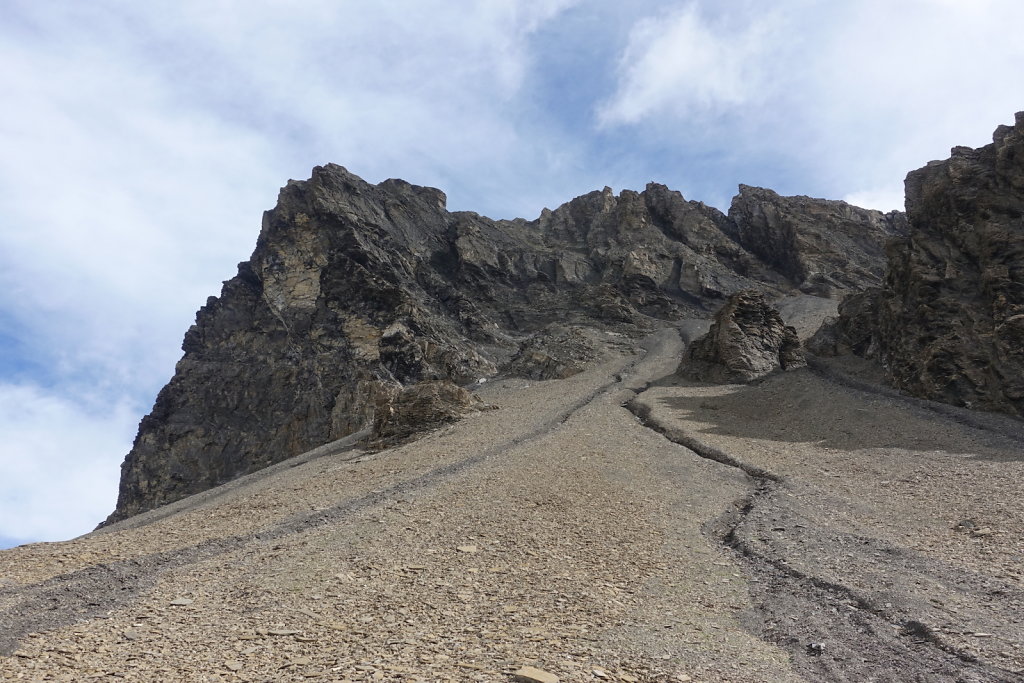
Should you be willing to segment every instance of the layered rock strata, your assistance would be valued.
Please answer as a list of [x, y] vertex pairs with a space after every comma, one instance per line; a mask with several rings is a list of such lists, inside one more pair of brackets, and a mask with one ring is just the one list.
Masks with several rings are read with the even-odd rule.
[[[114, 521], [206, 489], [372, 425], [378, 411], [418, 382], [437, 381], [467, 386], [507, 368], [509, 372], [537, 378], [563, 377], [579, 370], [594, 353], [573, 326], [606, 328], [629, 335], [683, 316], [706, 316], [734, 291], [755, 288], [775, 296], [794, 290], [795, 277], [751, 247], [754, 228], [741, 226], [719, 211], [652, 182], [643, 192], [592, 191], [532, 220], [495, 221], [470, 212], [448, 212], [443, 192], [393, 179], [372, 185], [334, 164], [316, 168], [308, 181], [291, 181], [281, 191], [277, 206], [266, 213], [255, 250], [217, 297], [211, 297], [184, 338], [182, 360], [146, 418], [124, 463]], [[882, 214], [835, 208], [835, 203], [802, 198], [798, 202], [745, 188], [744, 206], [757, 215], [792, 215], [803, 206], [816, 218], [794, 222], [790, 232], [848, 230], [847, 212], [884, 225]], [[870, 259], [885, 235], [883, 229], [865, 236], [866, 247], [837, 242], [820, 244], [801, 257], [804, 264], [831, 262], [841, 256]], [[874, 282], [859, 272], [844, 280], [836, 279], [837, 293]], [[784, 248], [804, 249], [813, 239], [789, 241]], [[766, 232], [758, 246], [776, 238]], [[807, 272], [827, 269], [809, 264]]]

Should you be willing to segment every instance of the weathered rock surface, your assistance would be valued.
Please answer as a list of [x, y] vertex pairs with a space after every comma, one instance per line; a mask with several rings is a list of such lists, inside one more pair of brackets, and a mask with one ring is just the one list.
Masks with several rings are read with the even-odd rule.
[[867, 358], [873, 358], [879, 353], [876, 330], [881, 289], [872, 288], [848, 296], [840, 302], [837, 316], [827, 318], [820, 327], [806, 343], [807, 349], [815, 354], [825, 356], [836, 356], [850, 353]]
[[564, 379], [580, 372], [593, 360], [597, 357], [597, 349], [584, 330], [578, 327], [570, 327], [554, 324], [530, 337], [520, 348], [519, 352], [503, 369], [504, 373], [513, 376], [539, 380], [556, 379]]
[[729, 217], [735, 225], [737, 242], [769, 264], [806, 293], [821, 296], [839, 296], [848, 291], [881, 284], [885, 259], [884, 247], [887, 240], [907, 233], [906, 215], [895, 211], [887, 213], [859, 208], [840, 201], [813, 199], [805, 196], [783, 197], [771, 190], [741, 185], [739, 194], [732, 201]]
[[744, 290], [731, 296], [716, 316], [708, 333], [690, 344], [678, 371], [684, 376], [703, 381], [726, 382], [749, 382], [780, 370], [791, 370], [806, 365], [795, 329], [785, 325], [778, 311], [770, 305], [761, 292], [754, 290]]
[[[755, 287], [774, 296], [793, 291], [794, 279], [736, 239], [750, 233], [721, 212], [652, 182], [643, 192], [602, 190], [583, 195], [535, 220], [494, 221], [470, 212], [447, 212], [443, 192], [392, 179], [373, 186], [335, 164], [316, 168], [308, 181], [289, 181], [273, 210], [266, 212], [255, 250], [217, 297], [211, 297], [184, 338], [184, 354], [170, 383], [161, 391], [124, 462], [118, 504], [108, 521], [115, 521], [211, 487], [373, 425], [376, 410], [405, 387], [429, 380], [468, 386], [510, 362], [509, 371], [531, 377], [564, 377], [585, 363], [590, 351], [576, 334], [529, 336], [552, 324], [603, 328], [633, 334], [682, 316], [705, 316], [733, 292]], [[811, 210], [822, 232], [847, 220], [839, 204], [802, 199], [789, 212]], [[808, 240], [790, 240], [784, 248], [805, 249]], [[752, 189], [742, 204], [756, 213]], [[861, 280], [837, 281], [839, 286], [858, 286]], [[774, 205], [786, 199], [765, 194]], [[864, 238], [881, 238], [881, 229]]]
[[453, 422], [468, 414], [492, 407], [465, 389], [447, 380], [429, 380], [408, 386], [389, 399], [379, 402], [376, 410], [369, 444], [380, 447], [396, 443], [414, 434]]
[[956, 147], [947, 161], [935, 161], [906, 176], [908, 236], [890, 244], [884, 287], [855, 297], [841, 309], [840, 319], [835, 323], [840, 349], [846, 346], [858, 354], [879, 359], [895, 386], [916, 396], [949, 403], [1024, 416], [1024, 113], [1017, 113], [1015, 126], [999, 126], [993, 137], [993, 143], [978, 149]]

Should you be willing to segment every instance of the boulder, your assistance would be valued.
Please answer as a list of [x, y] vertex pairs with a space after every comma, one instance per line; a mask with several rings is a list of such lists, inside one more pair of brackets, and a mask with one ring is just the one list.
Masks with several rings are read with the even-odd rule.
[[447, 380], [435, 380], [416, 383], [404, 388], [395, 395], [381, 402], [375, 412], [371, 435], [368, 440], [369, 445], [378, 448], [396, 443], [416, 434], [456, 421], [466, 415], [492, 408], [477, 396]]
[[716, 315], [708, 333], [690, 345], [678, 370], [685, 377], [702, 381], [721, 382], [750, 382], [780, 370], [792, 370], [806, 365], [795, 329], [785, 325], [778, 311], [770, 305], [762, 293], [755, 290], [744, 290], [731, 296]]
[[596, 358], [598, 353], [594, 343], [582, 328], [554, 324], [535, 334], [522, 344], [519, 351], [503, 369], [505, 373], [511, 376], [537, 380], [564, 379], [580, 372], [586, 368], [587, 364]]

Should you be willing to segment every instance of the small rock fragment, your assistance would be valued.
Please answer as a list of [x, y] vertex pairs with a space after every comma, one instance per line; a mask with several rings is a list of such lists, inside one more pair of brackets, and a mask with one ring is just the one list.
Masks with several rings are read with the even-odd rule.
[[228, 660], [223, 663], [225, 668], [231, 671], [238, 671], [242, 669], [242, 665], [239, 661], [235, 660]]
[[478, 552], [478, 547], [475, 545], [464, 545], [462, 546], [458, 546], [457, 549], [459, 552], [466, 553], [474, 553]]
[[515, 680], [524, 683], [559, 683], [559, 677], [549, 672], [530, 666], [523, 666], [513, 674]]
[[286, 636], [298, 634], [300, 631], [296, 630], [284, 629], [271, 629], [267, 630], [267, 635], [280, 636]]
[[172, 606], [185, 606], [193, 604], [194, 600], [189, 598], [180, 597], [173, 600], [168, 603]]

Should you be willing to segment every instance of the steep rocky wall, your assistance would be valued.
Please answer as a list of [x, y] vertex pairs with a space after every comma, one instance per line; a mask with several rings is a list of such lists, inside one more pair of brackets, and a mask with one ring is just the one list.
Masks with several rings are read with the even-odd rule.
[[[491, 375], [530, 346], [531, 334], [548, 340], [552, 324], [610, 327], [631, 334], [683, 315], [708, 315], [731, 293], [753, 287], [774, 296], [793, 290], [792, 278], [736, 240], [742, 231], [723, 213], [652, 182], [643, 192], [602, 190], [583, 195], [533, 220], [494, 221], [471, 212], [447, 212], [444, 193], [393, 179], [372, 186], [336, 164], [316, 168], [308, 181], [289, 181], [273, 210], [267, 212], [253, 255], [198, 314], [183, 343], [184, 356], [141, 427], [123, 466], [118, 504], [108, 521], [115, 521], [208, 488], [364, 428], [410, 384], [436, 380], [466, 384]], [[796, 206], [815, 212], [816, 229], [828, 232], [845, 211], [820, 200], [802, 199]], [[803, 257], [805, 263], [816, 263], [828, 249], [819, 245]], [[573, 368], [571, 348], [551, 362]], [[870, 281], [857, 275], [836, 286], [855, 287]], [[880, 248], [881, 231], [866, 235], [872, 251]], [[511, 362], [507, 371], [522, 371], [522, 363]], [[805, 243], [797, 240], [784, 247], [802, 249]]]
[[1024, 113], [1017, 113], [1015, 126], [1001, 126], [994, 132], [993, 143], [977, 149], [956, 146], [947, 160], [935, 161], [907, 175], [905, 186], [909, 235], [890, 244], [884, 286], [850, 297], [840, 309], [840, 318], [819, 333], [817, 343], [828, 352], [847, 350], [880, 360], [895, 386], [917, 396], [948, 403], [1024, 416]]
[[1016, 114], [1016, 125], [998, 127], [991, 144], [978, 149], [955, 147], [948, 161], [934, 162], [906, 176], [908, 218], [911, 228], [908, 238], [892, 245], [880, 312], [878, 335], [883, 358], [896, 385], [916, 395], [951, 403], [1024, 415], [1024, 112]]

